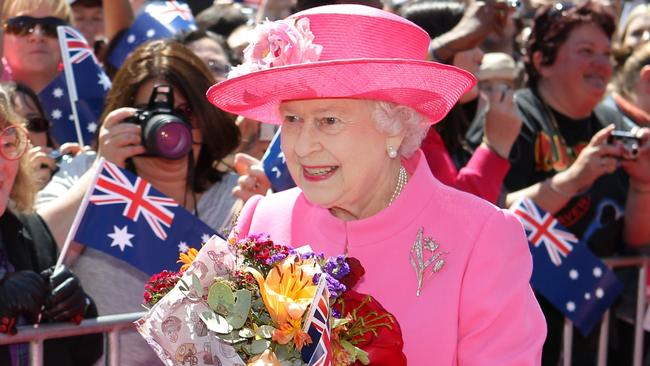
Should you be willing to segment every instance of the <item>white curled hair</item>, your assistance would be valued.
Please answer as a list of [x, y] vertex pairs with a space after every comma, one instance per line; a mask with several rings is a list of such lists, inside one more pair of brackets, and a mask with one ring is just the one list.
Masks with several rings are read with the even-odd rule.
[[412, 108], [405, 106], [383, 101], [373, 101], [374, 105], [372, 115], [377, 129], [382, 132], [392, 135], [398, 134], [404, 131], [404, 138], [397, 152], [403, 157], [408, 158], [419, 148], [430, 127], [427, 118]]

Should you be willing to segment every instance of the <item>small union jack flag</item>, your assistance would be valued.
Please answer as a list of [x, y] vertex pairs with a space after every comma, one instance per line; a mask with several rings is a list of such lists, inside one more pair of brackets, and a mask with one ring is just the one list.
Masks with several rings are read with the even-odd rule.
[[91, 186], [75, 218], [76, 225], [72, 228], [71, 238], [77, 242], [101, 251], [120, 259], [149, 274], [157, 273], [164, 269], [177, 268], [176, 260], [180, 252], [186, 252], [191, 247], [199, 248], [201, 244], [215, 234], [214, 230], [173, 200], [157, 190], [145, 180], [106, 161], [102, 161]]
[[573, 244], [578, 242], [577, 237], [566, 229], [560, 226], [556, 219], [550, 214], [542, 210], [529, 199], [525, 199], [514, 211], [522, 223], [527, 233], [528, 240], [533, 246], [538, 247], [542, 244], [544, 244], [552, 263], [559, 267], [562, 263], [561, 257], [566, 257], [573, 248]]
[[329, 293], [327, 289], [325, 276], [321, 276], [319, 282], [314, 300], [311, 305], [307, 319], [304, 325], [304, 331], [310, 335], [312, 342], [310, 345], [304, 346], [301, 352], [303, 360], [310, 366], [330, 366], [332, 361], [332, 357], [330, 335], [330, 318]]
[[162, 240], [167, 239], [167, 234], [163, 226], [169, 228], [175, 215], [166, 207], [175, 207], [179, 205], [172, 199], [163, 195], [153, 193], [151, 184], [137, 176], [135, 182], [131, 182], [122, 171], [112, 164], [106, 164], [103, 169], [97, 180], [95, 193], [90, 197], [90, 202], [99, 205], [124, 204], [123, 215], [135, 222], [142, 216], [144, 217], [149, 226], [156, 236]]

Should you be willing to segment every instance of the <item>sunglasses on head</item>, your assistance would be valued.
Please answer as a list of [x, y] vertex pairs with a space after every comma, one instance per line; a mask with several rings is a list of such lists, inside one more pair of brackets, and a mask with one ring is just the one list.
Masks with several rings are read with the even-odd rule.
[[554, 18], [559, 18], [564, 16], [571, 10], [577, 7], [576, 6], [575, 4], [571, 2], [560, 2], [553, 5], [549, 12], [549, 17]]
[[232, 66], [228, 64], [224, 64], [214, 60], [208, 60], [207, 65], [210, 71], [211, 71], [221, 76], [225, 76], [229, 73], [232, 68]]
[[4, 25], [4, 31], [8, 34], [19, 36], [25, 36], [35, 32], [36, 26], [40, 26], [41, 31], [45, 36], [55, 38], [57, 37], [57, 26], [67, 25], [67, 23], [62, 19], [55, 17], [46, 17], [16, 16], [8, 19]]

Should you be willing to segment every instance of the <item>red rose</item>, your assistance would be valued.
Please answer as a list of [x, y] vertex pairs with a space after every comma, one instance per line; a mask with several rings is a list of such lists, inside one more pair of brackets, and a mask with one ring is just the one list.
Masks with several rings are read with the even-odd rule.
[[[406, 365], [406, 358], [402, 351], [403, 347], [403, 341], [400, 327], [394, 316], [384, 309], [379, 302], [369, 295], [359, 293], [355, 291], [346, 291], [335, 303], [334, 308], [344, 317], [351, 313], [353, 319], [348, 325], [347, 334], [352, 336], [349, 341], [369, 354], [370, 365], [379, 366], [383, 365], [397, 366]], [[362, 365], [358, 360], [354, 365]], [[377, 333], [376, 337], [371, 329]]]
[[352, 290], [356, 285], [361, 277], [365, 274], [365, 270], [358, 259], [350, 257], [346, 258], [350, 270], [349, 274], [345, 275], [339, 282], [344, 284], [348, 290]]

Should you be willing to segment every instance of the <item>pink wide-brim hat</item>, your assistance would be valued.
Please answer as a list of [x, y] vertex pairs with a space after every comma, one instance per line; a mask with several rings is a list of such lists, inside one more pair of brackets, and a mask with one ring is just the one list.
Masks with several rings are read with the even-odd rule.
[[455, 67], [426, 60], [430, 41], [427, 33], [415, 24], [395, 14], [362, 5], [345, 4], [316, 7], [293, 15], [288, 18], [297, 20], [308, 17], [309, 28], [313, 34], [313, 44], [323, 48], [317, 61], [271, 67], [231, 78], [212, 86], [207, 93], [208, 100], [223, 110], [255, 120], [275, 124], [283, 123], [278, 108], [282, 101], [328, 98], [346, 98], [385, 101], [410, 107], [429, 118], [431, 124], [439, 122], [465, 92], [473, 87], [476, 81], [472, 74]]

